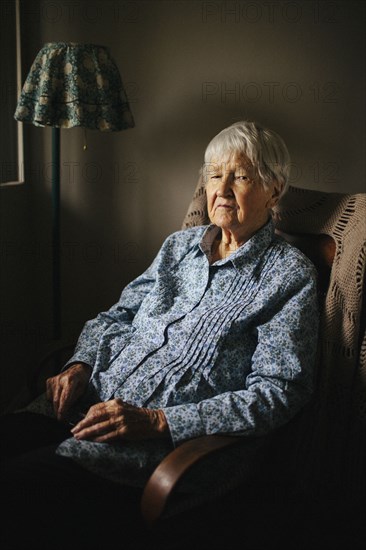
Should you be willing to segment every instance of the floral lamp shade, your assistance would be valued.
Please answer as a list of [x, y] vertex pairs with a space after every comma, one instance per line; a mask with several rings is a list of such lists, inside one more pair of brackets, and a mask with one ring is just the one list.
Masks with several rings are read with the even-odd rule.
[[105, 131], [118, 131], [127, 129], [135, 126], [133, 117], [119, 72], [108, 48], [99, 45], [58, 42], [51, 42], [44, 45], [35, 58], [20, 95], [14, 117], [19, 121], [32, 123], [37, 126], [50, 126], [62, 128], [80, 127]]

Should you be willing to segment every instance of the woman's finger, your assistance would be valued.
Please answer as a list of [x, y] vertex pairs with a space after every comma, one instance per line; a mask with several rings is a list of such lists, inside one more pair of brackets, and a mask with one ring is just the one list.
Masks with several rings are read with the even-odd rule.
[[74, 391], [72, 387], [68, 386], [63, 386], [60, 393], [58, 400], [58, 406], [57, 415], [59, 419], [62, 419], [64, 415], [67, 411], [70, 405], [72, 404]]
[[48, 400], [52, 402], [54, 412], [57, 417], [59, 404], [60, 394], [60, 387], [57, 383], [54, 378], [51, 378], [47, 380], [46, 389], [46, 395]]
[[56, 378], [52, 378], [47, 381], [47, 398], [52, 402], [55, 415], [59, 419], [61, 419], [66, 411], [68, 406], [72, 399], [72, 395], [73, 391], [69, 384], [62, 383], [60, 379]]
[[75, 432], [75, 427], [71, 430], [73, 434], [76, 439], [86, 439], [96, 441], [101, 439], [99, 438], [103, 438], [103, 440], [110, 439], [112, 434], [113, 434], [117, 431], [115, 423], [108, 419], [109, 420], [104, 420], [85, 427], [76, 431]]
[[72, 429], [74, 435], [79, 432], [85, 429], [93, 426], [109, 419], [111, 415], [108, 410], [105, 403], [99, 403], [92, 406], [89, 410], [85, 417]]

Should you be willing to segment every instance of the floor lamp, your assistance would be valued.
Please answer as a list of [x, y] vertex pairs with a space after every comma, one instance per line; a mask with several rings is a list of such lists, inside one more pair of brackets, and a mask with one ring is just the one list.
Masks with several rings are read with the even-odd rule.
[[61, 257], [60, 234], [60, 128], [80, 127], [103, 131], [119, 131], [134, 127], [134, 122], [120, 74], [108, 48], [98, 45], [61, 42], [51, 42], [44, 45], [35, 58], [20, 95], [14, 116], [16, 120], [43, 127], [52, 126], [52, 229], [53, 269], [53, 338], [58, 341], [61, 337], [61, 282], [60, 271]]

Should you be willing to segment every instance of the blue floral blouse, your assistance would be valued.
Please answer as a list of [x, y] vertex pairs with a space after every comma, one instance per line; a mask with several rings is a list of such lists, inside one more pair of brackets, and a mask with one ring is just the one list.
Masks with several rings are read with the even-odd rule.
[[316, 274], [313, 265], [301, 252], [275, 235], [273, 223], [271, 219], [267, 224], [233, 254], [212, 264], [210, 256], [212, 243], [220, 230], [214, 225], [195, 227], [174, 233], [167, 238], [151, 266], [124, 289], [117, 304], [85, 324], [74, 353], [65, 368], [76, 362], [85, 362], [93, 367], [89, 390], [77, 409], [87, 409], [91, 402], [104, 401], [118, 397], [134, 405], [163, 409], [170, 429], [171, 441], [154, 440], [139, 442], [98, 443], [70, 438], [59, 446], [58, 453], [73, 458], [87, 468], [112, 480], [137, 484], [143, 483], [164, 455], [185, 440], [206, 434], [265, 435], [289, 421], [307, 402], [312, 394], [318, 329]]

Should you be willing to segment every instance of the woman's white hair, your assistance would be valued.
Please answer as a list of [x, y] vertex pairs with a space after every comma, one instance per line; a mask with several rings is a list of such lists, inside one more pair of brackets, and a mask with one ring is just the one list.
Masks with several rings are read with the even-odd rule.
[[249, 160], [253, 166], [262, 184], [266, 188], [275, 181], [279, 184], [281, 197], [286, 192], [288, 185], [290, 170], [290, 156], [287, 148], [283, 140], [278, 134], [271, 130], [262, 126], [256, 122], [246, 121], [239, 121], [226, 128], [221, 131], [211, 140], [206, 149], [204, 157], [204, 165], [201, 171], [202, 176], [208, 172], [213, 163], [227, 160], [234, 155], [239, 155], [244, 154]]

